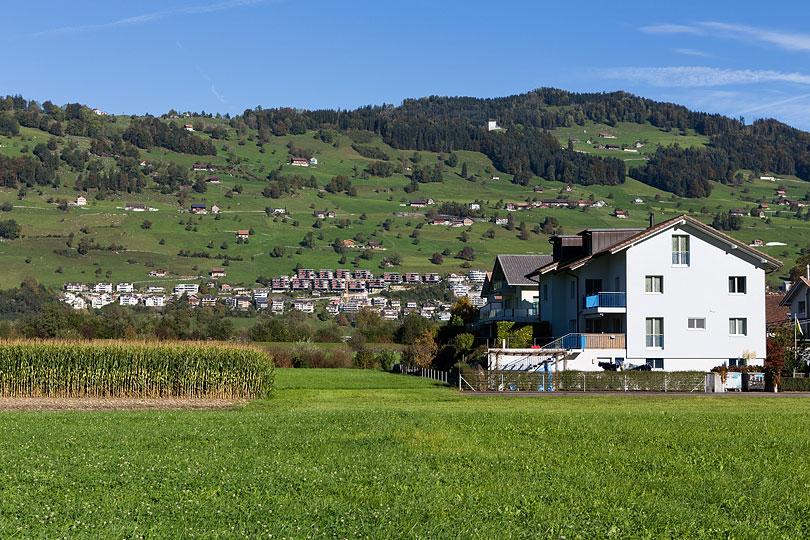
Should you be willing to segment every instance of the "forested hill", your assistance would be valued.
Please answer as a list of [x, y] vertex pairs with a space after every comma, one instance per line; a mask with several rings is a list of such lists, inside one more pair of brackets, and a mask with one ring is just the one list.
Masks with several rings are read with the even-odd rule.
[[[258, 130], [257, 139], [266, 143], [272, 137], [316, 131], [323, 141], [339, 133], [355, 133], [354, 140], [362, 141], [362, 132], [380, 135], [385, 143], [396, 149], [441, 152], [466, 150], [484, 153], [498, 170], [514, 176], [514, 182], [527, 186], [534, 175], [550, 180], [585, 185], [617, 185], [623, 183], [626, 174], [652, 186], [686, 197], [708, 197], [715, 181], [731, 185], [739, 181], [738, 170], [796, 176], [810, 181], [810, 134], [773, 120], [759, 120], [750, 125], [721, 115], [696, 112], [679, 105], [641, 98], [624, 92], [578, 94], [545, 87], [523, 94], [501, 98], [433, 97], [406, 100], [399, 106], [371, 106], [350, 110], [250, 109], [230, 120], [231, 127]], [[124, 132], [104, 132], [104, 123], [86, 108], [74, 103], [60, 108], [47, 101], [40, 105], [17, 96], [0, 98], [0, 134], [14, 135], [20, 126], [39, 128], [55, 135], [75, 135], [93, 138], [99, 154], [126, 155], [126, 142], [144, 150], [155, 146], [186, 154], [203, 156], [217, 153], [211, 141], [154, 118], [134, 118]], [[691, 131], [708, 139], [708, 144], [690, 147], [660, 146], [644, 165], [626, 170], [624, 160], [562, 146], [551, 130], [594, 124], [612, 126], [622, 122], [648, 125], [661, 130]], [[91, 184], [110, 187], [138, 182], [125, 176], [134, 167], [122, 167], [124, 175], [104, 177], [98, 170]], [[48, 171], [39, 171], [43, 164], [35, 161], [26, 164], [28, 176], [48, 176]], [[501, 129], [487, 131], [486, 121], [494, 118]], [[413, 171], [416, 176], [430, 177], [430, 171]], [[221, 134], [210, 133], [212, 138], [220, 138]]]
[[[610, 126], [620, 122], [645, 123], [664, 130], [691, 130], [709, 138], [709, 145], [701, 148], [662, 147], [646, 166], [632, 169], [629, 174], [652, 186], [687, 197], [707, 197], [712, 189], [711, 181], [735, 183], [734, 173], [740, 169], [795, 176], [810, 181], [810, 134], [773, 120], [759, 120], [750, 125], [721, 115], [696, 112], [679, 105], [645, 99], [623, 92], [579, 94], [551, 88], [544, 88], [524, 94], [501, 98], [483, 99], [464, 97], [432, 97], [405, 100], [401, 106], [366, 107], [350, 111], [295, 111], [291, 109], [245, 110], [244, 118], [268, 134], [284, 134], [287, 124], [298, 130], [326, 128], [367, 130], [381, 135], [387, 144], [399, 149], [444, 152], [471, 150], [485, 153], [500, 170], [515, 175], [517, 182], [527, 182], [532, 175], [572, 183], [614, 185], [623, 181], [624, 164], [618, 159], [600, 159], [561, 151], [556, 141], [545, 136], [545, 131], [593, 122]], [[489, 119], [495, 119], [504, 130], [487, 132], [483, 127]]]

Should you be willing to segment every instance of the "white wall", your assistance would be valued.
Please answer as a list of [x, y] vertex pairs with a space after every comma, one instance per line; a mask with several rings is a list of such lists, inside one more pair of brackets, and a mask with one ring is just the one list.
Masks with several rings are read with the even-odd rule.
[[[627, 249], [627, 356], [629, 362], [642, 363], [645, 358], [664, 358], [664, 368], [668, 371], [691, 369], [706, 369], [743, 355], [745, 351], [753, 352], [761, 365], [765, 355], [765, 272], [753, 264], [755, 260], [687, 225], [678, 225]], [[645, 322], [646, 317], [662, 317], [664, 321], [664, 348], [659, 350], [647, 350]], [[690, 238], [690, 265], [686, 267], [673, 267], [672, 262], [672, 234], [687, 234]], [[728, 292], [728, 276], [747, 276], [746, 295], [733, 295]], [[743, 317], [747, 319], [747, 336], [729, 336], [728, 329], [730, 317]], [[664, 292], [660, 294], [645, 294], [645, 275], [662, 275]], [[706, 330], [687, 330], [688, 317], [706, 318]]]

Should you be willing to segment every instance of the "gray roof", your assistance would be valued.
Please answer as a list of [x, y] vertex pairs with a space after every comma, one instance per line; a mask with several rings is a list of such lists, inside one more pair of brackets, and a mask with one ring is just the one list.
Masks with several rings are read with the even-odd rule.
[[525, 286], [536, 285], [536, 282], [532, 281], [524, 276], [540, 268], [549, 264], [553, 261], [552, 255], [497, 255], [497, 261], [501, 267], [508, 285], [514, 285]]

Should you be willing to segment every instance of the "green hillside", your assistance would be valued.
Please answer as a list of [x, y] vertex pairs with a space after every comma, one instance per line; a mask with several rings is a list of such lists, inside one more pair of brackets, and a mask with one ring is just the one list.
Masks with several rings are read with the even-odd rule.
[[[66, 281], [165, 281], [148, 277], [148, 271], [163, 267], [174, 280], [206, 275], [212, 267], [227, 265], [228, 282], [253, 283], [258, 276], [288, 275], [297, 264], [310, 268], [365, 268], [378, 271], [385, 257], [401, 258], [400, 269], [446, 273], [466, 267], [489, 268], [498, 253], [549, 253], [550, 245], [538, 226], [548, 217], [557, 219], [566, 233], [589, 227], [644, 226], [651, 211], [658, 221], [686, 212], [710, 223], [714, 213], [753, 206], [765, 200], [777, 211], [769, 213], [770, 221], [745, 216], [741, 230], [729, 233], [747, 243], [756, 238], [788, 244], [761, 249], [785, 261], [787, 271], [804, 246], [802, 235], [810, 232], [810, 221], [772, 203], [777, 184], [785, 184], [787, 199], [804, 200], [810, 187], [793, 176], [773, 183], [743, 170], [739, 186], [716, 184], [709, 199], [681, 198], [628, 178], [621, 185], [572, 185], [572, 192], [565, 191], [566, 183], [533, 176], [527, 186], [512, 182], [513, 176], [497, 170], [486, 154], [470, 151], [441, 153], [395, 149], [378, 136], [364, 131], [362, 144], [351, 130], [332, 130], [325, 143], [318, 129], [295, 135], [268, 135], [234, 120], [196, 117], [161, 120], [176, 125], [192, 122], [204, 128], [192, 135], [214, 142], [217, 156], [186, 155], [157, 147], [137, 151], [137, 160], [144, 162], [145, 187], [139, 192], [80, 190], [75, 182], [89, 174], [61, 160], [53, 183], [0, 189], [0, 204], [11, 211], [0, 213], [0, 219], [13, 219], [21, 225], [21, 237], [0, 242], [5, 271], [0, 276], [0, 287], [16, 286], [26, 275], [55, 287]], [[564, 148], [569, 138], [580, 138], [573, 150], [626, 160], [628, 169], [653, 155], [658, 145], [705, 146], [709, 139], [693, 131], [622, 122], [609, 125], [587, 122], [550, 131]], [[67, 148], [91, 149], [91, 137], [66, 135], [56, 137], [37, 128], [21, 127], [18, 135], [0, 137], [0, 154], [11, 157], [30, 156], [37, 146], [49, 144], [58, 156]], [[480, 200], [485, 221], [461, 228], [428, 225], [424, 216], [395, 216], [396, 211], [423, 214], [447, 201], [466, 203]], [[607, 202], [607, 207], [582, 209], [538, 208], [513, 213], [515, 230], [490, 222], [495, 215], [506, 217], [505, 203], [564, 197]], [[188, 185], [164, 194], [148, 175], [171, 162], [189, 171]], [[353, 144], [381, 149], [401, 171], [383, 178], [364, 173], [372, 161], [351, 148]], [[299, 175], [317, 187], [299, 187], [277, 198], [267, 197], [268, 175], [277, 170], [279, 175]], [[412, 174], [402, 166], [433, 166], [442, 163], [441, 182], [420, 183], [416, 192], [406, 193]], [[343, 256], [332, 247], [335, 240], [379, 241], [386, 251], [377, 251], [347, 250]], [[108, 138], [123, 134], [131, 117], [104, 117], [102, 123]], [[326, 192], [330, 179], [340, 175], [348, 177], [357, 194]], [[220, 206], [220, 215], [190, 215], [192, 202]], [[314, 156], [319, 164], [305, 168], [288, 164], [294, 153]], [[637, 153], [592, 148], [606, 143], [626, 146], [642, 143]], [[410, 198], [434, 198], [437, 205], [421, 209], [404, 206]], [[206, 185], [204, 194], [193, 190], [192, 183], [216, 175], [222, 183]], [[126, 212], [125, 203], [145, 203], [157, 211]], [[474, 249], [475, 259], [469, 262], [454, 257], [465, 245]], [[111, 171], [117, 167], [115, 157], [89, 157]], [[73, 202], [81, 194], [88, 199], [85, 207], [59, 205], [60, 198]], [[313, 210], [334, 210], [336, 218], [321, 220], [313, 217]], [[236, 230], [253, 230], [248, 243], [237, 243]], [[194, 163], [211, 164], [216, 172], [191, 172]], [[286, 207], [287, 219], [267, 214], [267, 209]], [[629, 220], [618, 220], [612, 215], [618, 208], [631, 211]], [[445, 253], [442, 266], [430, 263], [435, 252]], [[84, 255], [76, 250], [83, 239], [91, 249]], [[284, 257], [270, 257], [275, 247], [284, 248]], [[612, 133], [616, 139], [599, 139], [599, 132]], [[308, 233], [312, 233], [311, 247], [302, 246]], [[181, 251], [210, 257], [177, 256]], [[773, 285], [787, 273], [769, 277]], [[525, 221], [526, 234], [518, 229]], [[466, 164], [467, 178], [461, 176]]]

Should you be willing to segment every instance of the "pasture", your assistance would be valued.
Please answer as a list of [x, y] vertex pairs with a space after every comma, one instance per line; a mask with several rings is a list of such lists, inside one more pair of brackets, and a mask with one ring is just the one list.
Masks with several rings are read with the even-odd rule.
[[[401, 172], [385, 179], [361, 174], [370, 161], [352, 149], [352, 139], [345, 135], [337, 136], [336, 144], [326, 144], [309, 134], [274, 137], [260, 146], [253, 136], [241, 141], [231, 128], [229, 140], [214, 140], [218, 156], [191, 156], [157, 148], [140, 152], [140, 158], [154, 164], [177, 163], [188, 169], [196, 162], [216, 165], [217, 173], [190, 173], [191, 179], [218, 175], [222, 183], [208, 185], [203, 193], [191, 191], [181, 207], [175, 194], [164, 194], [149, 188], [140, 193], [109, 193], [105, 199], [73, 189], [78, 173], [62, 166], [58, 186], [33, 186], [22, 197], [17, 190], [0, 189], [0, 203], [11, 203], [13, 210], [0, 216], [21, 223], [23, 238], [0, 241], [5, 272], [0, 277], [0, 287], [16, 286], [29, 274], [44, 284], [58, 287], [65, 282], [127, 281], [171, 286], [185, 278], [205, 277], [210, 269], [224, 265], [223, 257], [229, 257], [227, 282], [252, 284], [258, 276], [288, 275], [299, 261], [306, 268], [365, 268], [379, 273], [383, 257], [396, 253], [402, 256], [400, 271], [448, 273], [461, 270], [466, 262], [453, 256], [465, 245], [475, 250], [476, 259], [468, 264], [473, 268], [490, 269], [495, 255], [503, 253], [550, 253], [547, 235], [534, 231], [548, 216], [557, 219], [567, 234], [589, 227], [646, 226], [648, 212], [655, 212], [658, 222], [685, 212], [711, 223], [713, 213], [755, 206], [759, 200], [772, 201], [778, 184], [786, 184], [786, 197], [799, 201], [809, 196], [806, 184], [790, 179], [774, 183], [755, 180], [734, 188], [717, 183], [708, 199], [682, 199], [627, 177], [622, 186], [574, 186], [571, 192], [564, 191], [565, 184], [534, 177], [528, 187], [512, 184], [510, 175], [499, 173], [500, 180], [492, 181], [493, 163], [483, 154], [459, 150], [456, 167], [445, 166], [442, 183], [420, 184], [418, 193], [405, 193], [410, 178]], [[523, 222], [531, 233], [521, 240], [519, 231], [481, 221], [468, 228], [424, 225], [423, 217], [397, 217], [395, 212], [430, 210], [402, 206], [413, 197], [465, 203], [480, 200], [488, 218], [507, 215], [503, 203], [562, 197], [607, 201], [607, 206], [586, 211], [557, 208], [513, 212], [516, 228]], [[647, 140], [638, 154], [594, 149], [582, 141], [575, 149], [629, 160], [628, 167], [637, 165], [660, 144], [702, 145], [706, 140], [691, 133], [666, 132], [652, 126], [622, 123], [612, 127], [589, 123], [583, 127], [561, 128], [553, 132], [564, 146], [568, 137], [594, 136], [603, 130], [615, 134], [617, 139], [596, 139], [592, 142], [627, 144]], [[801, 239], [810, 231], [810, 222], [797, 218], [784, 206], [770, 210], [771, 223], [746, 216], [742, 230], [730, 233], [746, 243], [755, 239], [786, 242], [786, 246], [763, 247], [764, 252], [786, 261], [785, 270], [769, 277], [770, 285], [778, 285], [807, 243]], [[273, 170], [314, 178], [318, 188], [302, 188], [273, 200], [263, 195], [269, 173]], [[23, 149], [48, 140], [51, 136], [34, 128], [22, 128], [19, 138], [0, 138], [3, 155], [24, 155]], [[381, 242], [387, 251], [370, 253], [371, 259], [360, 259], [361, 250], [348, 250], [344, 258], [331, 247], [335, 241], [358, 237]], [[289, 145], [313, 151], [319, 165], [305, 168], [289, 166]], [[356, 196], [324, 191], [328, 181], [337, 174], [349, 177], [357, 191]], [[401, 157], [411, 159], [415, 152], [393, 149], [376, 136], [369, 144], [381, 148], [397, 164]], [[189, 215], [190, 203], [220, 206], [221, 215]], [[74, 200], [81, 193], [88, 197], [88, 206], [57, 209], [58, 199]], [[290, 215], [287, 221], [266, 216], [265, 208], [285, 207]], [[126, 203], [147, 203], [155, 212], [128, 212], [123, 209]], [[422, 164], [437, 165], [441, 154], [418, 151]], [[75, 142], [81, 149], [90, 146], [87, 138], [65, 136], [57, 146]], [[237, 244], [235, 231], [254, 229], [248, 243]], [[318, 220], [312, 215], [314, 210], [334, 210], [335, 219]], [[432, 253], [450, 250], [441, 266], [430, 263]], [[147, 272], [159, 268], [167, 269], [168, 278], [149, 279]], [[93, 247], [83, 256], [75, 250], [82, 238]], [[612, 216], [616, 209], [630, 210], [630, 219], [619, 220]], [[286, 251], [280, 258], [268, 255], [278, 246]], [[302, 247], [306, 234], [313, 234], [312, 247]], [[106, 168], [113, 166], [113, 158], [99, 158]], [[127, 118], [111, 126], [123, 132]], [[468, 179], [460, 176], [463, 163], [467, 163]], [[208, 118], [207, 122], [227, 125], [224, 121]], [[177, 256], [184, 249], [194, 257]], [[543, 193], [534, 193], [534, 186], [543, 187]]]
[[465, 396], [425, 379], [356, 370], [278, 370], [272, 398], [230, 410], [191, 411], [1, 412], [0, 535], [4, 538], [57, 537], [82, 538], [357, 538], [796, 538], [806, 536], [810, 521], [804, 510], [810, 502], [810, 475], [802, 462], [810, 447], [806, 427], [810, 403], [800, 398], [599, 396], [525, 398]]

